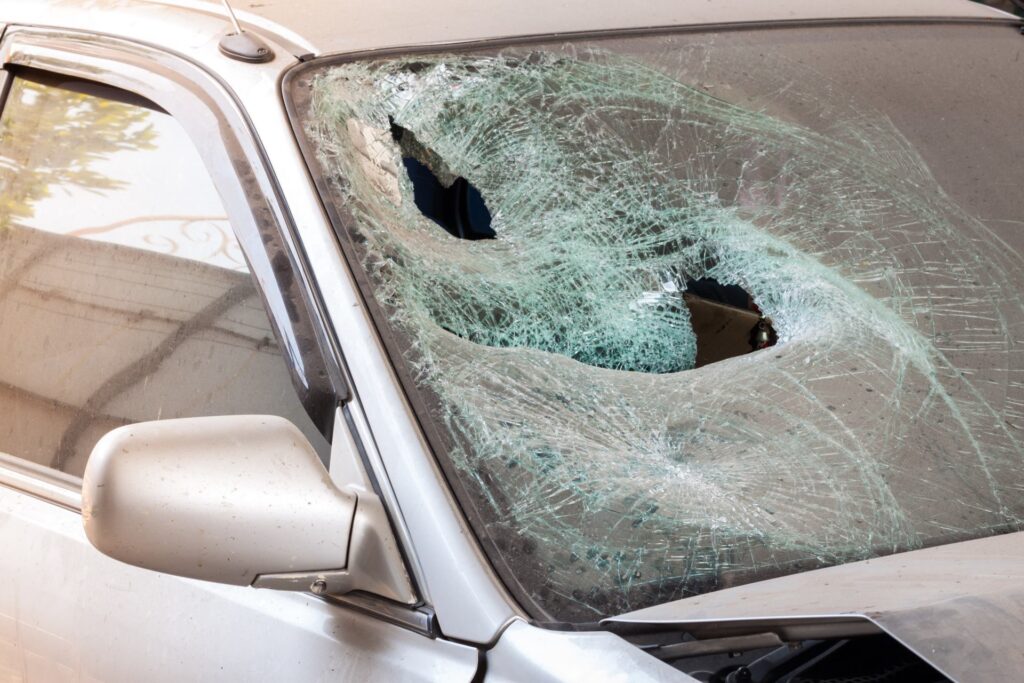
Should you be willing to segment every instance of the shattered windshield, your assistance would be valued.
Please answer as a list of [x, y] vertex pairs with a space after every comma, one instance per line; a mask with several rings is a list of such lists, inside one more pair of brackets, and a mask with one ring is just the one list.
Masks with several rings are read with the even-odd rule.
[[1022, 452], [1022, 216], [1024, 69], [1018, 60], [1024, 41], [1013, 26], [896, 25], [801, 28], [660, 35], [334, 62], [306, 69], [292, 91], [317, 174], [393, 360], [435, 450], [492, 563], [538, 620], [589, 623], [608, 615], [774, 576], [1021, 528], [1024, 511]]

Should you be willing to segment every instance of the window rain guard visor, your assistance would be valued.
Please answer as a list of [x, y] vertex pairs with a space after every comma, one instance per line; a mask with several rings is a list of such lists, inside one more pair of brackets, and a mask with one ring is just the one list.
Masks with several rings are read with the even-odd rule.
[[[328, 63], [303, 71], [297, 120], [352, 259], [362, 271], [390, 351], [490, 559], [538, 619], [579, 623], [741, 583], [905, 550], [1019, 529], [1024, 513], [1022, 451], [1022, 264], [1017, 231], [1023, 197], [1009, 179], [1019, 177], [1022, 144], [995, 131], [1014, 129], [1024, 83], [1011, 55], [1022, 45], [1014, 27], [887, 26], [685, 34]], [[741, 288], [777, 337], [769, 347], [697, 367], [698, 338], [683, 294], [698, 280]], [[424, 182], [443, 194], [461, 182], [479, 193], [475, 233], [461, 235], [425, 207]], [[975, 157], [1017, 165], [965, 174]]]

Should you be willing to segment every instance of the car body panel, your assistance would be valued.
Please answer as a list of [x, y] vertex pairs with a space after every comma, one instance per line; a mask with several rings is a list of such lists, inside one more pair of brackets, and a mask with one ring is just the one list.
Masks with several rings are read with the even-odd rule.
[[1024, 627], [1024, 531], [892, 555], [768, 580], [651, 607], [608, 619], [604, 623], [615, 629], [627, 630], [655, 625], [679, 627], [700, 637], [721, 637], [775, 631], [787, 638], [839, 636], [864, 631], [863, 622], [873, 622], [954, 680], [1013, 680], [1024, 667], [1024, 655], [1019, 646], [1018, 635]]
[[517, 620], [509, 625], [496, 646], [487, 653], [487, 681], [497, 683], [514, 683], [520, 681], [530, 681], [534, 683], [554, 683], [560, 681], [611, 681], [625, 683], [683, 683], [696, 680], [636, 648], [624, 649], [625, 641], [610, 633], [600, 632], [563, 632], [551, 631], [532, 626], [521, 620]]
[[400, 46], [455, 43], [537, 35], [688, 26], [817, 21], [910, 18], [1000, 19], [1005, 14], [993, 9], [954, 0], [903, 0], [898, 3], [863, 0], [828, 3], [800, 0], [781, 3], [756, 0], [718, 0], [711, 2], [656, 0], [644, 3], [642, 12], [636, 6], [620, 3], [582, 3], [574, 1], [510, 0], [482, 3], [471, 0], [447, 0], [441, 3], [408, 3], [403, 0], [385, 0], [376, 3], [319, 1], [310, 5], [309, 10], [298, 15], [289, 0], [268, 0], [264, 2], [240, 4], [238, 8], [291, 28], [305, 36], [319, 54], [361, 51]]
[[307, 594], [256, 590], [187, 579], [141, 570], [103, 556], [87, 543], [79, 514], [0, 486], [0, 547], [18, 551], [0, 553], [0, 572], [5, 586], [0, 592], [0, 678], [16, 681], [172, 681], [227, 678], [234, 680], [470, 680], [477, 667], [476, 648], [427, 637]]
[[[675, 0], [656, 0], [645, 4], [642, 11], [621, 3], [594, 4], [568, 0], [553, 3], [542, 0], [500, 0], [484, 4], [466, 0], [446, 0], [441, 3], [407, 3], [402, 0], [363, 2], [306, 1], [299, 11], [291, 1], [237, 2], [231, 3], [241, 24], [276, 40], [279, 46], [297, 56], [332, 54], [409, 46], [470, 42], [529, 36], [657, 28], [793, 22], [887, 20], [948, 20], [1001, 21], [1014, 18], [1002, 11], [961, 0], [906, 0], [896, 4], [873, 0], [849, 0], [839, 3], [793, 0], [783, 3], [766, 3], [759, 0], [717, 0], [713, 2], [679, 2]], [[228, 20], [221, 0], [96, 0], [85, 4], [67, 0], [9, 0], [2, 6], [9, 23], [47, 25], [58, 15], [62, 26], [123, 36], [174, 48], [187, 54], [221, 38]]]

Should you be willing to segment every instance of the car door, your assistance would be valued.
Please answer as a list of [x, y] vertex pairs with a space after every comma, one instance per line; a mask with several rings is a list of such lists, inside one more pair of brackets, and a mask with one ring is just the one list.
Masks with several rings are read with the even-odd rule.
[[[138, 421], [202, 415], [273, 414], [288, 418], [302, 429], [326, 462], [353, 457], [344, 437], [331, 446], [333, 402], [310, 389], [309, 374], [327, 363], [311, 338], [318, 336], [285, 251], [270, 253], [278, 243], [248, 160], [240, 155], [212, 168], [209, 160], [224, 131], [213, 126], [210, 139], [195, 140], [195, 124], [183, 125], [176, 114], [196, 105], [184, 95], [180, 107], [150, 100], [123, 85], [147, 82], [146, 62], [129, 46], [103, 54], [108, 63], [122, 55], [130, 64], [117, 78], [92, 64], [85, 79], [74, 65], [52, 70], [7, 64], [0, 124], [0, 466], [0, 681], [274, 680], [469, 680], [476, 670], [477, 649], [436, 638], [428, 618], [387, 620], [313, 595], [224, 586], [160, 574], [115, 562], [89, 546], [81, 525], [80, 478], [94, 443], [109, 429]], [[153, 77], [173, 99], [173, 57], [154, 65]], [[49, 39], [48, 50], [82, 45], [83, 37]], [[310, 414], [316, 399], [328, 407]]]

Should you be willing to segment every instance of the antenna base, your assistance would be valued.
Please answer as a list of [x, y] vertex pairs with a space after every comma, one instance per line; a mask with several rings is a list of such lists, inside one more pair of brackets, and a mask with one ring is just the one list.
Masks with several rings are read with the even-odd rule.
[[270, 47], [258, 37], [250, 33], [244, 32], [231, 33], [223, 36], [219, 42], [219, 48], [222, 53], [230, 58], [249, 63], [261, 63], [270, 61], [274, 58], [274, 54]]

